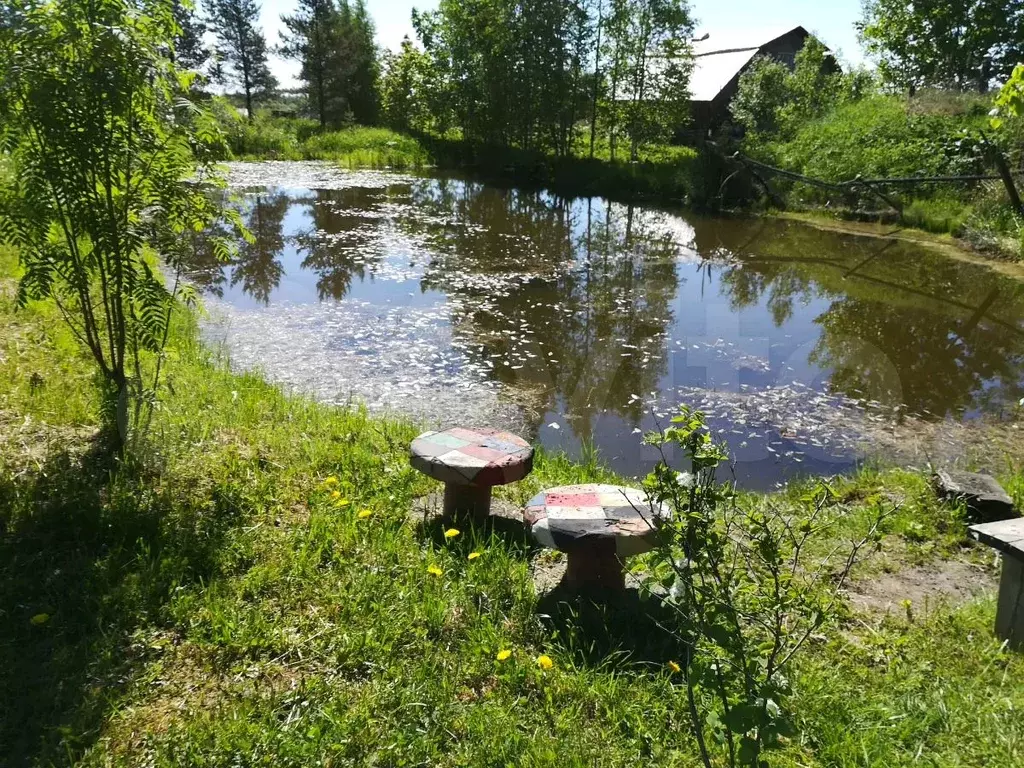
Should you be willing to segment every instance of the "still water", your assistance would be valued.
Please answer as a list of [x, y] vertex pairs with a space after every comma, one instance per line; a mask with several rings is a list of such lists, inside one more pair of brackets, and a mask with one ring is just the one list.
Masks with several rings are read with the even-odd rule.
[[820, 231], [809, 226], [768, 219], [704, 218], [691, 213], [492, 187], [459, 179], [331, 171], [324, 166], [282, 163], [232, 166], [236, 198], [256, 242], [243, 245], [233, 262], [223, 266], [200, 248], [190, 269], [235, 366], [260, 368], [271, 378], [330, 402], [363, 401], [372, 409], [402, 412], [426, 424], [493, 423], [521, 430], [527, 438], [578, 456], [586, 445], [627, 476], [646, 473], [657, 455], [640, 444], [641, 433], [667, 421], [678, 402], [701, 407], [733, 453], [735, 478], [746, 487], [769, 487], [796, 474], [843, 472], [877, 444], [913, 425], [1001, 417], [1024, 396], [1024, 283], [909, 243]]

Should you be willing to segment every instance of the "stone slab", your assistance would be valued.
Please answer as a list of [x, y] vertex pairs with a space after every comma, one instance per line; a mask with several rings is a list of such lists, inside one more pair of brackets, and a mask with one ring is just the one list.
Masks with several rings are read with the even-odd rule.
[[984, 522], [1004, 520], [1018, 516], [1010, 497], [994, 478], [987, 474], [943, 469], [936, 473], [935, 482], [938, 493], [943, 498], [950, 501], [963, 501], [975, 518]]
[[977, 541], [992, 547], [1011, 558], [1024, 561], [1024, 519], [1020, 518], [1005, 520], [969, 526], [969, 532]]

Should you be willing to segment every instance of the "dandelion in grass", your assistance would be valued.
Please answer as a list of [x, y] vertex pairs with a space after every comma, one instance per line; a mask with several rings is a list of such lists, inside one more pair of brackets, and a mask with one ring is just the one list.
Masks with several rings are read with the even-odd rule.
[[330, 487], [337, 486], [339, 483], [338, 478], [332, 475], [327, 477], [324, 481], [324, 486]]
[[503, 649], [498, 652], [496, 656], [497, 661], [503, 662], [510, 658], [512, 654], [512, 651], [508, 649]]
[[361, 509], [357, 514], [358, 519], [366, 519], [373, 515], [373, 511], [369, 509]]
[[671, 660], [667, 662], [667, 666], [671, 673], [675, 674], [681, 672], [681, 666], [675, 661]]
[[333, 490], [330, 495], [332, 499], [338, 500], [341, 496], [341, 492], [337, 490]]
[[468, 554], [467, 558], [468, 560], [472, 560], [476, 559], [480, 557], [482, 553], [478, 551], [476, 551]]
[[351, 503], [349, 499], [343, 498], [337, 498], [335, 504], [338, 508], [349, 506]]
[[538, 666], [543, 670], [550, 670], [554, 665], [553, 660], [549, 656], [545, 654], [538, 657], [536, 661]]
[[434, 576], [440, 577], [443, 573], [442, 569], [436, 565], [432, 565], [427, 568], [428, 573]]
[[444, 533], [444, 537], [449, 540], [456, 537], [460, 535], [460, 531], [455, 528], [448, 528]]

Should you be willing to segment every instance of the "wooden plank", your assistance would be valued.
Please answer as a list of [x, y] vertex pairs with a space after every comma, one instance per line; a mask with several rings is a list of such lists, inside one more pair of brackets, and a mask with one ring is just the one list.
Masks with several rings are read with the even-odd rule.
[[973, 525], [969, 527], [970, 534], [980, 542], [992, 547], [1010, 557], [1020, 560], [1024, 560], [1024, 518], [1011, 519], [988, 523]]

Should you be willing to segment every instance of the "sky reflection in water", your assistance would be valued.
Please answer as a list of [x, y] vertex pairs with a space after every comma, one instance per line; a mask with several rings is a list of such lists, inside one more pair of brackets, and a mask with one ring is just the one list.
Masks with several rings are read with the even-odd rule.
[[503, 422], [528, 432], [527, 437], [578, 455], [582, 441], [591, 442], [616, 470], [631, 475], [646, 473], [657, 456], [639, 444], [641, 433], [668, 418], [679, 401], [702, 407], [736, 456], [735, 477], [746, 487], [766, 487], [798, 473], [829, 473], [849, 468], [874, 429], [909, 418], [959, 419], [1003, 411], [1022, 396], [1024, 285], [984, 269], [905, 243], [829, 233], [787, 221], [718, 219], [585, 199], [567, 200], [544, 193], [505, 190], [460, 180], [363, 174], [332, 190], [248, 188], [239, 200], [254, 239], [230, 265], [221, 265], [199, 245], [190, 275], [225, 321], [224, 335], [234, 362], [336, 403], [355, 397], [429, 421]]

